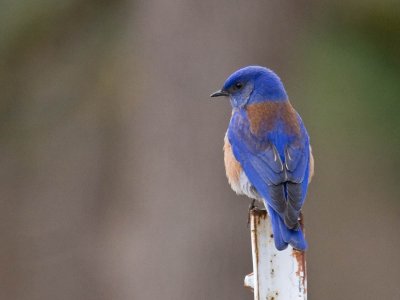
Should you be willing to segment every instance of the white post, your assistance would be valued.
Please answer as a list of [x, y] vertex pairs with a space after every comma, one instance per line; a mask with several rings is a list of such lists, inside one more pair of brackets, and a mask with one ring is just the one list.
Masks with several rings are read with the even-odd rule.
[[305, 258], [305, 253], [301, 251], [295, 250], [290, 246], [286, 249], [282, 251], [278, 251], [275, 247], [271, 225], [266, 210], [253, 210], [250, 212], [251, 224], [251, 235], [253, 268], [253, 273], [246, 276], [244, 282], [246, 287], [252, 288], [254, 292], [254, 300], [307, 300], [307, 295], [306, 267]]

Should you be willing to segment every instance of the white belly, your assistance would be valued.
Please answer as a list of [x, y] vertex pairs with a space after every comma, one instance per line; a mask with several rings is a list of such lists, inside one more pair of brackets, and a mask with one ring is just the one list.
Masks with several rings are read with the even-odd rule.
[[236, 187], [237, 190], [235, 190], [232, 185], [232, 189], [238, 194], [246, 195], [249, 198], [261, 201], [263, 200], [254, 187], [250, 182], [244, 171], [241, 171], [239, 178], [239, 181]]

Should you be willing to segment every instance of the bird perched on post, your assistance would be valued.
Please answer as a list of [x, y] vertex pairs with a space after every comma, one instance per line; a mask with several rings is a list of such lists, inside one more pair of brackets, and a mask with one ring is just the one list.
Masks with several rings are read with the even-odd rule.
[[224, 142], [224, 159], [227, 177], [230, 185], [235, 192], [263, 202], [270, 216], [276, 249], [283, 250], [289, 244], [294, 248], [304, 251], [308, 247], [299, 223], [300, 213], [306, 196], [308, 185], [313, 174], [314, 163], [308, 134], [302, 120], [289, 101], [287, 94], [279, 77], [272, 71], [266, 68], [258, 66], [248, 66], [237, 71], [228, 77], [221, 90], [214, 93], [210, 97], [228, 96], [233, 109], [231, 118]]

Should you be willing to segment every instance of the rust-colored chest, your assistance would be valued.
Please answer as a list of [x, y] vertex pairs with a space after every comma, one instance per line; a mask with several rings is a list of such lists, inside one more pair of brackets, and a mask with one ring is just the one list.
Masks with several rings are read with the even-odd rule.
[[290, 135], [297, 136], [300, 134], [300, 129], [298, 117], [296, 112], [292, 106], [289, 101], [281, 102], [271, 102], [267, 102], [257, 103], [256, 104], [248, 105], [246, 109], [247, 116], [250, 124], [250, 128], [251, 132], [255, 135], [261, 135], [266, 133], [274, 129], [279, 123], [286, 133]]
[[223, 149], [224, 153], [224, 160], [226, 175], [228, 179], [228, 181], [234, 191], [238, 193], [238, 191], [240, 187], [240, 177], [242, 170], [242, 168], [240, 164], [236, 159], [233, 154], [231, 145], [227, 137], [228, 136], [225, 136], [224, 141], [224, 145]]

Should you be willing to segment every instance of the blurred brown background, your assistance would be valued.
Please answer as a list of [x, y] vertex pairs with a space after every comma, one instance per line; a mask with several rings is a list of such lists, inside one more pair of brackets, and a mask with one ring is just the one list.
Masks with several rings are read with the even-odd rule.
[[243, 276], [252, 271], [249, 230], [246, 226], [248, 200], [237, 197], [228, 187], [223, 170], [222, 141], [231, 114], [228, 101], [211, 101], [208, 97], [237, 68], [251, 64], [268, 66], [277, 72], [283, 80], [293, 103], [305, 121], [312, 139], [316, 161], [316, 173], [305, 208], [307, 234], [310, 245], [308, 253], [309, 299], [400, 299], [399, 218], [400, 116], [400, 1], [355, 0], [339, 3], [324, 1], [106, 1], [50, 0], [22, 1], [1, 0], [0, 5], [0, 164], [0, 299], [252, 299], [252, 294], [243, 287]]

